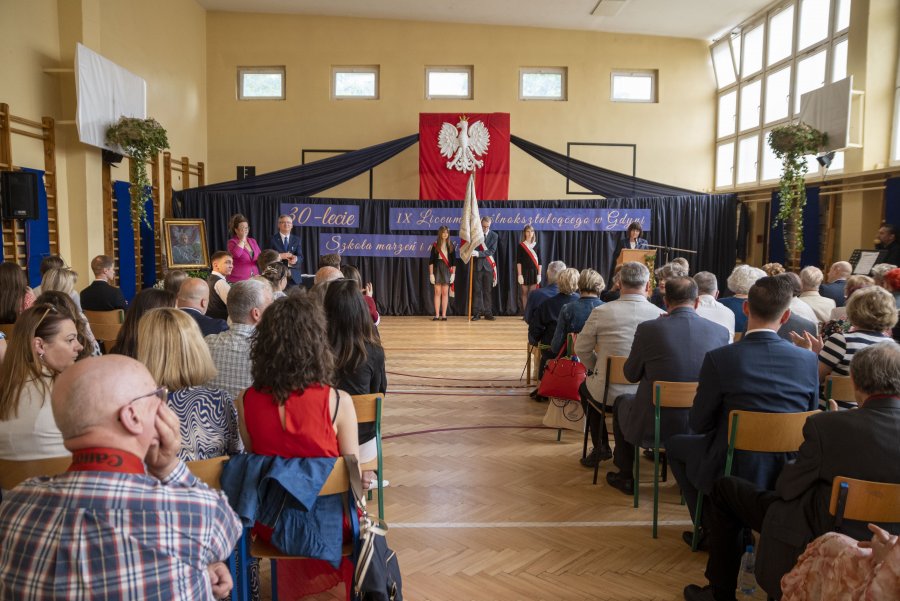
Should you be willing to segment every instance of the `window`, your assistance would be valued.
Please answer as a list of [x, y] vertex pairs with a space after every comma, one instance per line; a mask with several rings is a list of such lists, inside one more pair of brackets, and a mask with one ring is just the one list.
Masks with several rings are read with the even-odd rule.
[[754, 81], [741, 87], [739, 122], [741, 131], [756, 127], [760, 124], [760, 109], [761, 87], [761, 80]]
[[433, 99], [449, 98], [456, 99], [473, 99], [473, 66], [460, 66], [458, 67], [426, 67], [426, 99]]
[[831, 82], [839, 81], [847, 77], [848, 40], [845, 38], [834, 45], [832, 57], [832, 75]]
[[611, 100], [618, 102], [657, 102], [656, 83], [657, 71], [614, 71], [611, 76]]
[[350, 99], [354, 98], [365, 99], [377, 99], [379, 95], [379, 66], [337, 66], [333, 68], [332, 97], [338, 99]]
[[824, 40], [828, 35], [829, 15], [831, 0], [800, 0], [800, 14], [798, 38], [798, 50], [803, 50], [815, 43]]
[[799, 112], [801, 98], [802, 94], [818, 88], [825, 84], [826, 66], [826, 51], [822, 50], [797, 62], [797, 71], [795, 95], [795, 112]]
[[766, 181], [777, 180], [781, 177], [782, 162], [776, 156], [768, 143], [769, 131], [766, 131], [763, 137], [762, 152], [762, 171], [761, 180]]
[[780, 12], [776, 13], [770, 20], [769, 25], [769, 32], [768, 55], [767, 65], [770, 66], [789, 56], [792, 52], [794, 20], [794, 6], [790, 5]]
[[785, 119], [789, 116], [790, 103], [789, 105], [791, 78], [791, 67], [788, 66], [783, 69], [769, 74], [766, 79], [766, 88], [765, 111], [764, 116], [766, 124]]
[[719, 188], [733, 185], [734, 148], [734, 142], [728, 142], [723, 144], [718, 145], [716, 155], [716, 177], [715, 186]]
[[567, 68], [520, 68], [520, 81], [519, 96], [521, 100], [566, 100], [566, 92]]
[[712, 49], [712, 57], [716, 77], [719, 89], [736, 82], [736, 76], [733, 59], [729, 42], [727, 40], [714, 45]]
[[759, 135], [755, 134], [740, 139], [738, 147], [738, 163], [737, 184], [743, 184], [757, 181], [757, 168], [759, 152]]
[[764, 26], [760, 24], [745, 34], [743, 42], [743, 57], [741, 73], [741, 77], [747, 77], [759, 71], [762, 67]]
[[719, 97], [717, 137], [721, 137], [735, 134], [736, 120], [737, 94], [736, 90], [722, 95]]
[[835, 18], [835, 32], [840, 32], [848, 28], [850, 23], [850, 16], [851, 0], [838, 0]]
[[285, 67], [238, 67], [238, 100], [268, 99], [273, 100], [285, 100]]

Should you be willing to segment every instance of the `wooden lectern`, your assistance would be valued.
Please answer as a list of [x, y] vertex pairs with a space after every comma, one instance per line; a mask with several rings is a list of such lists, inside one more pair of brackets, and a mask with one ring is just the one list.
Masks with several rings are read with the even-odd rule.
[[656, 251], [652, 249], [623, 249], [620, 253], [618, 259], [617, 257], [616, 266], [620, 265], [624, 262], [632, 262], [630, 261], [641, 263], [647, 265], [647, 256], [651, 256], [655, 258], [656, 254]]

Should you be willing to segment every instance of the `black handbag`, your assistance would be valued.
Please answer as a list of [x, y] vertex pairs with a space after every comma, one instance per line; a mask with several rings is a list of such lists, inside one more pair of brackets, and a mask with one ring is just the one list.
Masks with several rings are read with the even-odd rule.
[[381, 519], [376, 525], [368, 515], [357, 461], [353, 457], [347, 464], [351, 486], [359, 514], [359, 538], [355, 552], [355, 568], [353, 584], [354, 598], [359, 601], [402, 601], [402, 579], [396, 552], [389, 548], [386, 540], [387, 526]]

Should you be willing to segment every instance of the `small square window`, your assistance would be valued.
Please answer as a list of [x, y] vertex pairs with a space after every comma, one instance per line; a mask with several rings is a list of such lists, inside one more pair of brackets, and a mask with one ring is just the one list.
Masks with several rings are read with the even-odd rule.
[[520, 100], [566, 100], [567, 94], [566, 90], [567, 68], [520, 68]]
[[426, 67], [426, 99], [473, 99], [473, 66], [461, 66], [459, 67]]
[[256, 99], [279, 100], [285, 100], [285, 67], [238, 67], [238, 100], [252, 100]]
[[332, 68], [333, 74], [332, 97], [336, 99], [379, 99], [379, 66], [337, 66]]
[[646, 102], [653, 103], [657, 102], [657, 71], [614, 71], [611, 75], [611, 100], [615, 102]]

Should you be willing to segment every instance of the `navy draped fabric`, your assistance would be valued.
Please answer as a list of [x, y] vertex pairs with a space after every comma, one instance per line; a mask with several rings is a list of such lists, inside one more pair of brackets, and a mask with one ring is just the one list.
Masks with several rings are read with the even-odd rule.
[[[820, 211], [819, 206], [819, 187], [806, 187], [806, 202], [802, 214], [802, 227], [804, 243], [804, 248], [800, 255], [801, 266], [821, 266], [821, 251], [819, 240]], [[769, 262], [776, 262], [786, 265], [786, 248], [784, 240], [783, 223], [771, 229], [769, 247]], [[771, 213], [772, 224], [779, 211], [780, 203], [780, 196], [777, 190], [772, 192]]]
[[[481, 209], [517, 206], [525, 208], [594, 208], [651, 209], [651, 230], [645, 233], [651, 244], [696, 250], [698, 255], [685, 254], [693, 271], [705, 270], [714, 272], [723, 282], [734, 266], [737, 210], [735, 195], [699, 195], [691, 196], [594, 200], [552, 200], [479, 202]], [[206, 219], [210, 253], [226, 248], [227, 236], [226, 225], [230, 216], [238, 211], [248, 217], [252, 236], [264, 246], [275, 231], [281, 202], [354, 205], [359, 207], [360, 224], [358, 229], [296, 227], [293, 232], [300, 237], [305, 261], [303, 273], [313, 273], [317, 266], [319, 234], [327, 232], [425, 234], [421, 231], [390, 230], [389, 211], [391, 207], [462, 208], [458, 201], [376, 200], [283, 197], [276, 195], [250, 196], [238, 193], [186, 195], [183, 206], [175, 206], [177, 217]], [[342, 260], [359, 268], [365, 281], [373, 282], [379, 312], [389, 315], [433, 315], [433, 289], [428, 279], [427, 259], [358, 257], [348, 256]], [[552, 260], [561, 260], [571, 267], [598, 269], [607, 279], [616, 242], [624, 233], [557, 231], [539, 230], [541, 261], [545, 266]], [[518, 294], [515, 275], [515, 251], [520, 231], [499, 231], [498, 265], [499, 285], [494, 290], [494, 306], [498, 314], [516, 314]], [[467, 276], [466, 266], [458, 265], [456, 299], [451, 304], [451, 314], [465, 314]], [[673, 252], [668, 259], [682, 255]]]
[[44, 171], [27, 168], [23, 168], [24, 171], [36, 174], [38, 185], [38, 192], [39, 218], [35, 220], [25, 220], [25, 226], [26, 246], [28, 250], [28, 261], [27, 270], [30, 287], [35, 287], [41, 284], [40, 264], [45, 257], [49, 256], [50, 252], [48, 209], [48, 202], [44, 179]]
[[[895, 177], [887, 180], [884, 197], [885, 199], [885, 222], [896, 226], [900, 226], [900, 178]], [[871, 242], [867, 244], [863, 244], [864, 247], [871, 247]]]
[[133, 225], [131, 218], [130, 182], [115, 181], [113, 187], [115, 201], [117, 205], [118, 225], [118, 245], [119, 255], [118, 278], [120, 287], [126, 300], [131, 301], [136, 293], [136, 286], [135, 239]]

